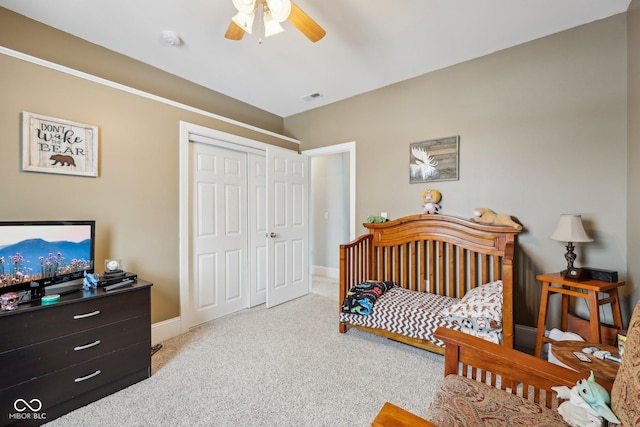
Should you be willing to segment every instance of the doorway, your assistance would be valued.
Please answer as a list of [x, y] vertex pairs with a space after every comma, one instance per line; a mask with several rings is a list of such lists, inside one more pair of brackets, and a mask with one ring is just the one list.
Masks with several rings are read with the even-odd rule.
[[311, 231], [310, 239], [312, 274], [326, 277], [337, 280], [339, 268], [339, 244], [354, 240], [356, 231], [355, 210], [356, 191], [355, 186], [356, 166], [355, 141], [309, 150], [302, 151], [311, 159], [310, 208], [309, 216]]

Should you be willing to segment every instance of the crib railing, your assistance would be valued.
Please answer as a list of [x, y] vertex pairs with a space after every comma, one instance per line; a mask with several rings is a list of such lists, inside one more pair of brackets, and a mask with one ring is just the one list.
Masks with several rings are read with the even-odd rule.
[[348, 243], [340, 245], [340, 278], [339, 276], [340, 288], [339, 302], [341, 306], [346, 295], [347, 291], [357, 284], [369, 280], [377, 279], [372, 276], [373, 259], [372, 254], [373, 235], [367, 235], [363, 235]]
[[395, 245], [377, 246], [373, 247], [373, 259], [371, 267], [372, 277], [378, 280], [392, 281], [405, 288], [421, 292], [425, 292], [457, 298], [461, 298], [469, 290], [488, 282], [502, 279], [502, 256], [471, 250], [450, 242], [424, 239]]
[[379, 280], [392, 281], [405, 288], [417, 291], [460, 298], [469, 290], [488, 282], [502, 279], [503, 269], [503, 257], [489, 253], [477, 252], [452, 243], [438, 240], [419, 240], [395, 245], [373, 246], [373, 235], [363, 235], [351, 242], [340, 245], [340, 301], [346, 296], [346, 291], [359, 283], [369, 280]]

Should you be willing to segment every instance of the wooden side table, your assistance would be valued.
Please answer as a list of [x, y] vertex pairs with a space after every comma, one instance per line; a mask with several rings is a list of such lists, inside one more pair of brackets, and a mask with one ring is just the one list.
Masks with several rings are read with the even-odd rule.
[[609, 345], [580, 341], [554, 341], [551, 346], [551, 351], [558, 360], [573, 369], [584, 374], [586, 379], [592, 370], [597, 381], [610, 392], [621, 363], [607, 359], [605, 360], [598, 359], [592, 354], [585, 354], [592, 362], [581, 362], [573, 353], [574, 351], [581, 352], [584, 347], [596, 347], [601, 350], [610, 352], [612, 356], [619, 357], [619, 353], [617, 348]]
[[[596, 345], [601, 344], [599, 306], [610, 303], [613, 316], [613, 322], [619, 329], [623, 329], [621, 310], [619, 301], [618, 290], [626, 282], [605, 282], [591, 279], [582, 281], [565, 280], [559, 272], [554, 274], [538, 275], [537, 279], [542, 283], [542, 289], [535, 347], [535, 356], [540, 358], [543, 344], [552, 340], [544, 335], [546, 328], [549, 296], [555, 294], [562, 294], [561, 323], [561, 330], [566, 331], [570, 297], [584, 298], [588, 301], [590, 317], [590, 336], [585, 338]], [[600, 293], [608, 294], [607, 298], [599, 298]]]

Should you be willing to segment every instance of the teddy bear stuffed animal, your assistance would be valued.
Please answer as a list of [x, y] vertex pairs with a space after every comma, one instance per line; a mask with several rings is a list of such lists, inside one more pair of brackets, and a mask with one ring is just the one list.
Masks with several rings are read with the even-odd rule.
[[474, 211], [475, 218], [471, 218], [471, 221], [484, 224], [495, 225], [505, 225], [514, 227], [518, 230], [522, 230], [522, 225], [515, 221], [513, 219], [510, 215], [502, 214], [497, 214], [493, 211], [489, 209], [485, 208], [476, 208]]

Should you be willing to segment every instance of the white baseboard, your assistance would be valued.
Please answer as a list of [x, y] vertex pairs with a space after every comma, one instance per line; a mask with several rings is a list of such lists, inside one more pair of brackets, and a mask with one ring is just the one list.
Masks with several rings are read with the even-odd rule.
[[179, 335], [182, 333], [181, 328], [181, 317], [176, 317], [167, 320], [152, 324], [151, 329], [151, 341], [152, 345], [156, 344]]
[[339, 277], [339, 269], [322, 266], [312, 265], [314, 266], [311, 266], [312, 271], [312, 275], [316, 275], [330, 278], [331, 279], [338, 279]]

